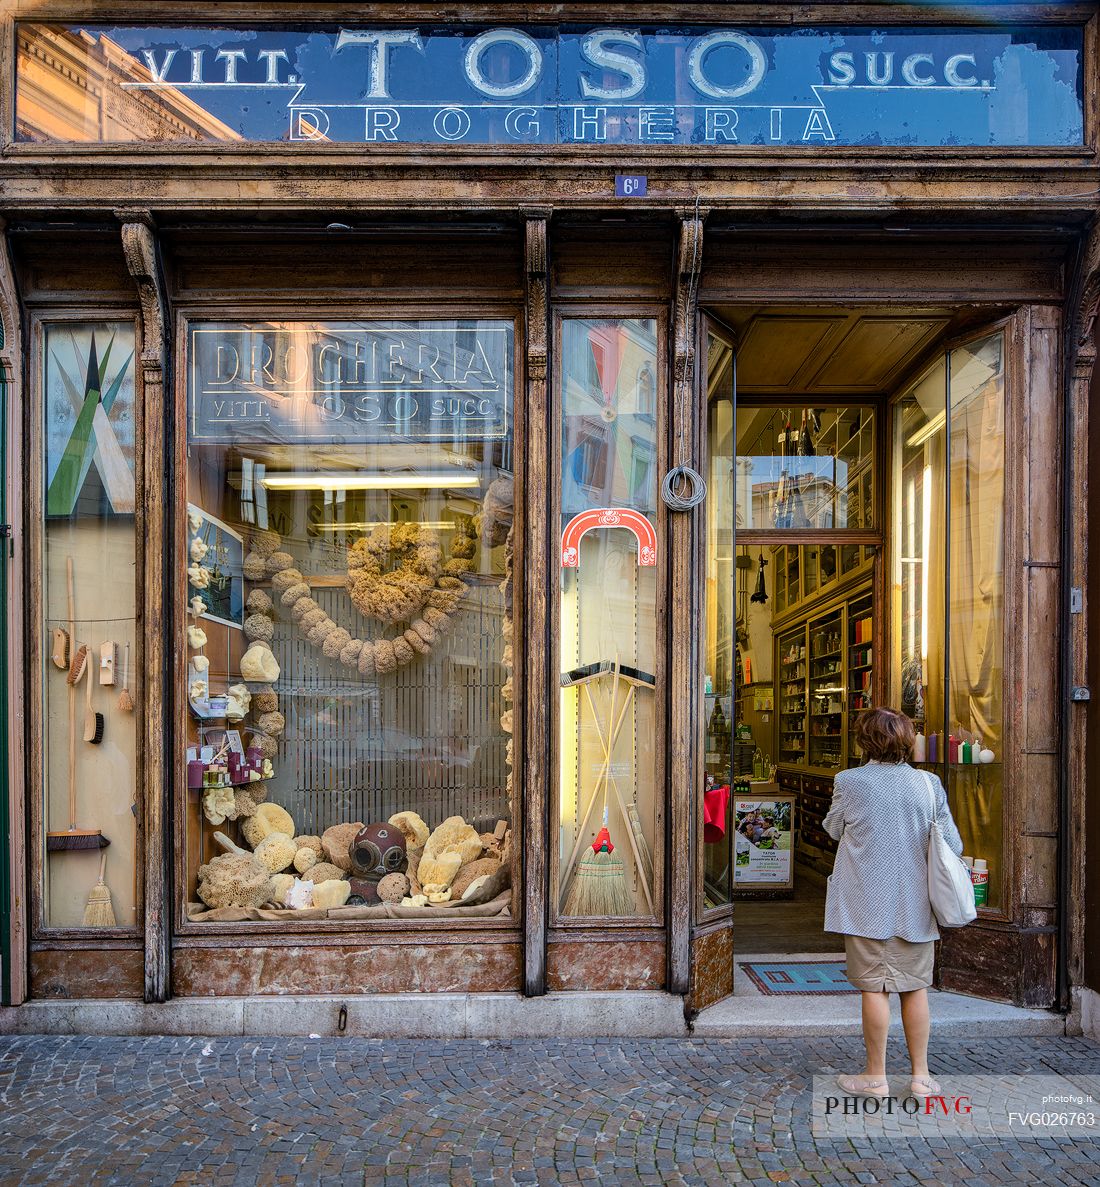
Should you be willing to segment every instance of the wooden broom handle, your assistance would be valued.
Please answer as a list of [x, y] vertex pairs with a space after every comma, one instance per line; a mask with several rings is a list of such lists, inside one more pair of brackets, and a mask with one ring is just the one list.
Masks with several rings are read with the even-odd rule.
[[[76, 724], [76, 688], [74, 684], [67, 684], [68, 692], [69, 739], [68, 760], [68, 786], [69, 830], [76, 831], [76, 744], [75, 740]], [[67, 604], [70, 635], [69, 639], [70, 659], [76, 654], [74, 575], [73, 557], [69, 555], [66, 560], [67, 590]]]

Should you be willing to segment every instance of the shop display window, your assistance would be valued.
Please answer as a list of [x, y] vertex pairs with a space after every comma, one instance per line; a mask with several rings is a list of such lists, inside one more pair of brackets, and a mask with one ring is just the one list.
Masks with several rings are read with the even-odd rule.
[[40, 327], [41, 429], [40, 512], [44, 523], [39, 564], [41, 587], [41, 672], [42, 844], [41, 923], [50, 928], [137, 927], [140, 921], [137, 875], [137, 722], [141, 702], [140, 655], [135, 617], [136, 573], [135, 527], [137, 455], [135, 388], [135, 330], [132, 322], [50, 322]]
[[188, 732], [178, 760], [186, 778], [186, 903], [191, 921], [398, 919], [413, 927], [459, 919], [508, 919], [513, 912], [514, 557], [514, 330], [510, 321], [473, 320], [193, 323], [188, 332], [185, 542], [176, 579], [188, 663], [179, 676]]
[[1004, 692], [1004, 336], [999, 332], [953, 349], [934, 363], [894, 406], [892, 571], [893, 575], [893, 702], [913, 718], [918, 733], [917, 758], [943, 778], [968, 857], [986, 864], [985, 905], [996, 906], [1002, 901], [1003, 696]]
[[655, 856], [663, 850], [658, 705], [657, 572], [658, 424], [652, 377], [660, 374], [656, 320], [567, 318], [561, 324], [561, 528], [559, 605], [560, 699], [557, 911], [566, 917], [656, 916], [660, 914]]
[[737, 480], [738, 528], [756, 530], [871, 530], [875, 529], [874, 491], [875, 423], [874, 408], [858, 405], [780, 408], [739, 404], [737, 412]]
[[[986, 863], [985, 903], [993, 907], [1002, 901], [1002, 821], [1004, 734], [1004, 594], [1005, 398], [1004, 335], [999, 332], [950, 351], [950, 473], [948, 622], [950, 631], [948, 693], [950, 730], [947, 755], [952, 810], [962, 834], [966, 854]], [[980, 901], [983, 895], [981, 878], [976, 879]]]

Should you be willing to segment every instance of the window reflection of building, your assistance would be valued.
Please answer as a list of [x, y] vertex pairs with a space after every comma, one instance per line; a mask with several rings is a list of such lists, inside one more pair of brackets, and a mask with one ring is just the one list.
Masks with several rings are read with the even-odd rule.
[[157, 140], [241, 140], [239, 134], [172, 86], [144, 87], [153, 81], [150, 70], [104, 34], [49, 25], [19, 23], [18, 34], [16, 138], [25, 141], [55, 140], [113, 142]]

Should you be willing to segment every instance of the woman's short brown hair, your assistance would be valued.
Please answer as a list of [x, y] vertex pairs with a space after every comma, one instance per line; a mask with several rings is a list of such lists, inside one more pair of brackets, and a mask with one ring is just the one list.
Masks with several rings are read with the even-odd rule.
[[886, 707], [877, 707], [859, 715], [855, 728], [855, 738], [866, 758], [888, 763], [900, 763], [908, 761], [912, 754], [915, 741], [915, 731], [911, 720], [904, 714]]

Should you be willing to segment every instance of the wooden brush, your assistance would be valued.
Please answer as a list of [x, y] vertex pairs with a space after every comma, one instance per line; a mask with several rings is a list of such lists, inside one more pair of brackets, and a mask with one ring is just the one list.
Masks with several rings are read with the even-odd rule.
[[118, 700], [118, 708], [122, 711], [131, 713], [134, 709], [134, 702], [128, 687], [128, 682], [130, 651], [130, 643], [126, 642], [124, 649], [122, 680], [122, 688]]
[[83, 677], [88, 664], [88, 645], [81, 643], [73, 653], [66, 678], [69, 685], [75, 687]]
[[68, 669], [70, 660], [69, 647], [70, 642], [68, 632], [62, 627], [54, 627], [52, 634], [51, 660], [56, 668], [63, 671]]
[[93, 710], [92, 705], [92, 693], [93, 675], [91, 665], [88, 665], [86, 683], [86, 708], [83, 737], [86, 742], [98, 746], [102, 741], [104, 736], [105, 722], [104, 715]]
[[93, 887], [88, 898], [82, 923], [86, 927], [113, 927], [117, 925], [112, 903], [111, 893], [105, 882], [105, 871], [106, 855], [105, 850], [101, 856], [101, 861], [98, 881]]
[[[106, 847], [111, 842], [97, 829], [78, 829], [76, 823], [77, 808], [76, 794], [76, 680], [80, 678], [87, 663], [87, 647], [82, 645], [80, 649], [83, 654], [75, 677], [72, 664], [67, 677], [68, 687], [68, 717], [69, 735], [68, 758], [68, 811], [69, 829], [62, 831], [48, 831], [47, 836], [47, 852], [90, 849]], [[72, 557], [67, 557], [67, 587], [70, 646], [75, 646], [75, 610], [73, 568]], [[73, 655], [73, 663], [77, 663], [77, 655]]]

